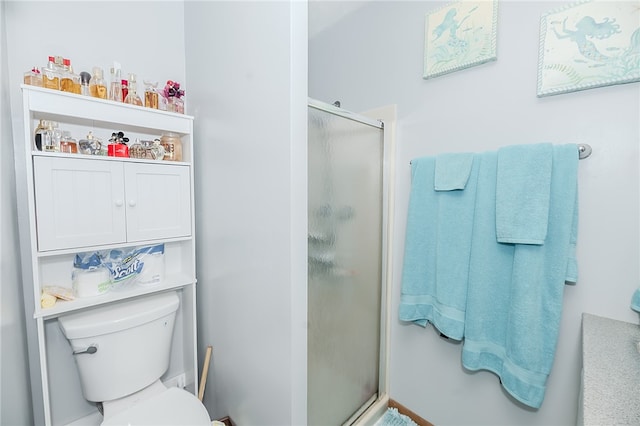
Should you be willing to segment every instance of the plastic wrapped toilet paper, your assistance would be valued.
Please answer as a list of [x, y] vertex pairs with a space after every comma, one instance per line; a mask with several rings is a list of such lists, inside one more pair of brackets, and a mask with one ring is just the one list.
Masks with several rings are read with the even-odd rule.
[[78, 298], [98, 296], [105, 293], [108, 291], [111, 284], [109, 271], [105, 268], [102, 267], [91, 270], [85, 270], [79, 269], [74, 272], [73, 285], [74, 293]]
[[111, 273], [112, 288], [116, 290], [126, 288], [135, 283], [146, 285], [158, 284], [163, 279], [164, 271], [164, 244], [156, 244], [158, 245], [109, 250], [103, 260], [103, 264], [108, 268]]
[[164, 260], [164, 244], [107, 250], [97, 252], [77, 253], [74, 263], [73, 284], [77, 297], [85, 297], [98, 295], [110, 290], [117, 290], [129, 288], [132, 284], [149, 285], [159, 284], [164, 278], [165, 265]]
[[145, 286], [159, 284], [164, 278], [165, 268], [164, 249], [164, 245], [158, 245], [149, 247], [138, 254], [144, 265], [138, 277], [138, 284]]
[[75, 296], [80, 298], [97, 296], [107, 292], [111, 285], [111, 279], [109, 271], [103, 264], [99, 253], [96, 252], [92, 253], [85, 253], [77, 254], [74, 261], [74, 269], [72, 275], [72, 285]]

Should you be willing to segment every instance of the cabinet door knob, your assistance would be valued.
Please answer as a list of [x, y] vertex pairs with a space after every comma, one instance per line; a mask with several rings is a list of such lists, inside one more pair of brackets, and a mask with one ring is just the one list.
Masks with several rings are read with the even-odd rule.
[[115, 204], [118, 208], [119, 207], [123, 206], [123, 200], [119, 199], [115, 200]]
[[132, 199], [130, 200], [129, 200], [128, 204], [130, 205], [128, 206], [134, 207], [136, 205], [136, 201]]

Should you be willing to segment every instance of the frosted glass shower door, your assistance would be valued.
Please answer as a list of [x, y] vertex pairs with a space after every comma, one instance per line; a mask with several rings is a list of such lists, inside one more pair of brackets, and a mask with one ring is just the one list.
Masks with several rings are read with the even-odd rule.
[[383, 132], [381, 128], [309, 106], [308, 111], [308, 345], [308, 402], [307, 409], [309, 425], [340, 425], [376, 399], [378, 394], [380, 353], [383, 221]]

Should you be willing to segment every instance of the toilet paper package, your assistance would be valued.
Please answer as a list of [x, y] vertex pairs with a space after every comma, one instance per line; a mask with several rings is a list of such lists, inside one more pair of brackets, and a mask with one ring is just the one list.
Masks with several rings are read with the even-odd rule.
[[83, 297], [99, 295], [111, 290], [118, 290], [128, 288], [134, 284], [144, 285], [146, 286], [159, 284], [164, 278], [164, 244], [159, 244], [148, 246], [124, 248], [82, 253], [77, 254], [74, 261], [73, 286], [76, 296]]
[[160, 283], [164, 277], [164, 244], [157, 245], [120, 249], [109, 250], [103, 262], [111, 273], [112, 288], [116, 290], [129, 286], [134, 283], [145, 285], [152, 285]]
[[144, 263], [144, 265], [138, 277], [138, 284], [145, 286], [154, 285], [158, 284], [163, 281], [165, 270], [164, 245], [159, 245], [155, 246], [152, 246], [138, 254]]
[[111, 288], [111, 279], [109, 270], [103, 264], [99, 253], [80, 253], [75, 256], [74, 263], [74, 267], [72, 275], [72, 286], [75, 296], [80, 298], [97, 296], [105, 293]]

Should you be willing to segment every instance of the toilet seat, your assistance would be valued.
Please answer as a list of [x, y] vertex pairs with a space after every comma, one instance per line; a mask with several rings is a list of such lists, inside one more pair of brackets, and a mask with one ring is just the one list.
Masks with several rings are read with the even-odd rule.
[[123, 425], [132, 426], [211, 426], [211, 420], [205, 407], [194, 395], [182, 389], [176, 387], [172, 387], [164, 391], [126, 409], [105, 420], [100, 426], [119, 426]]

